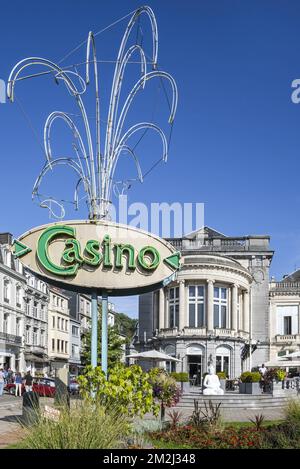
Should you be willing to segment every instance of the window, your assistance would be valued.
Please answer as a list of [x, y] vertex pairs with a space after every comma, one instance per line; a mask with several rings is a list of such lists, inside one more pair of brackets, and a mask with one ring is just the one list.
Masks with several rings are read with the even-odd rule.
[[61, 322], [61, 327], [63, 331], [64, 329], [64, 323], [65, 321], [62, 317]]
[[33, 311], [33, 317], [36, 318], [38, 317], [38, 313], [37, 308], [38, 310], [37, 306], [38, 308], [38, 304], [35, 300], [34, 302]]
[[80, 299], [80, 312], [83, 313], [84, 313], [84, 300], [82, 299]]
[[189, 327], [203, 327], [205, 324], [204, 296], [204, 286], [189, 286]]
[[60, 352], [60, 341], [61, 340], [57, 339], [57, 352]]
[[3, 290], [4, 300], [5, 302], [9, 303], [10, 299], [10, 283], [8, 279], [5, 279], [4, 282], [4, 292]]
[[217, 348], [216, 353], [216, 373], [221, 372], [225, 372], [227, 377], [231, 376], [230, 375], [230, 350], [227, 348], [222, 346]]
[[26, 326], [26, 343], [29, 344], [31, 342], [30, 337], [30, 331], [31, 333], [30, 328], [30, 326]]
[[37, 328], [34, 328], [33, 331], [33, 345], [38, 345], [38, 332]]
[[41, 330], [40, 337], [40, 344], [43, 348], [45, 344], [45, 331], [43, 330]]
[[3, 319], [3, 331], [4, 333], [8, 333], [8, 328], [9, 316], [6, 312], [6, 314], [4, 314]]
[[21, 335], [21, 320], [19, 317], [16, 321], [16, 335], [19, 336]]
[[65, 330], [68, 331], [68, 320], [66, 320], [65, 323]]
[[60, 329], [60, 317], [58, 317], [57, 320], [57, 328]]
[[179, 325], [179, 287], [173, 287], [169, 289], [169, 327], [171, 328], [175, 327]]
[[72, 357], [75, 358], [79, 358], [79, 349], [78, 345], [76, 345], [72, 344]]
[[55, 339], [52, 339], [52, 352], [56, 351], [55, 350]]
[[45, 305], [42, 304], [40, 307], [40, 320], [44, 320], [45, 318], [45, 313], [44, 315], [45, 309]]
[[68, 353], [68, 343], [69, 342], [65, 341], [65, 353]]
[[73, 325], [72, 326], [72, 335], [76, 337], [80, 336], [79, 335], [79, 328], [77, 326]]
[[284, 306], [281, 305], [276, 307], [277, 334], [282, 335], [290, 335], [298, 333], [298, 322], [299, 324], [298, 315], [298, 305], [288, 305]]
[[55, 316], [53, 316], [52, 319], [52, 327], [55, 328]]
[[21, 307], [21, 287], [18, 285], [16, 288], [16, 303], [18, 307]]
[[214, 328], [226, 328], [227, 305], [227, 288], [221, 287], [214, 287]]
[[26, 305], [26, 313], [29, 317], [31, 313], [31, 308], [30, 301], [28, 301]]
[[284, 334], [287, 335], [291, 335], [292, 333], [292, 317], [290, 316], [284, 316]]
[[90, 315], [91, 313], [91, 306], [90, 302], [87, 301], [86, 304], [86, 309], [87, 315]]

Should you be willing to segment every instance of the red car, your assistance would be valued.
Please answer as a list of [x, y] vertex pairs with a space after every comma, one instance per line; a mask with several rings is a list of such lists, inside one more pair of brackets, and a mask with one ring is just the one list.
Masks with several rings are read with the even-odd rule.
[[[55, 393], [55, 380], [50, 378], [34, 378], [33, 380], [33, 384], [32, 389], [33, 391], [38, 393], [39, 396], [44, 397], [54, 397]], [[10, 384], [6, 384], [4, 388], [9, 394], [15, 394], [15, 385], [16, 384], [12, 383]], [[26, 385], [22, 384], [22, 395], [25, 391], [25, 386]]]

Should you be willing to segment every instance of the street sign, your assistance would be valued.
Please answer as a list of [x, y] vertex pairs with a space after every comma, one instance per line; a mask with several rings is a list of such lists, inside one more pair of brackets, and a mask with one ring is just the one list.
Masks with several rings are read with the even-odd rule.
[[137, 294], [158, 289], [172, 279], [180, 266], [180, 253], [174, 250], [173, 246], [159, 237], [136, 228], [107, 221], [90, 221], [68, 221], [61, 223], [55, 223], [34, 228], [15, 240], [13, 246], [13, 254], [29, 269], [39, 276], [44, 278], [51, 283], [68, 289], [82, 291], [96, 291], [100, 294], [105, 290], [110, 296]]

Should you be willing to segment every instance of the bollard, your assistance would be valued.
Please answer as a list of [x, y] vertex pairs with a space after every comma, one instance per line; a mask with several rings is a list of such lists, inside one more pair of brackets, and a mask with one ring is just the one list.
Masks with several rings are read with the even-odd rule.
[[56, 387], [54, 401], [56, 406], [63, 408], [70, 408], [70, 404], [69, 383], [69, 373], [67, 369], [63, 368], [58, 370], [57, 371], [57, 375], [55, 379], [55, 389]]
[[39, 396], [36, 392], [30, 391], [29, 392], [25, 392], [23, 395], [22, 416], [22, 420], [25, 425], [30, 426], [36, 424], [38, 420], [40, 415], [39, 400]]

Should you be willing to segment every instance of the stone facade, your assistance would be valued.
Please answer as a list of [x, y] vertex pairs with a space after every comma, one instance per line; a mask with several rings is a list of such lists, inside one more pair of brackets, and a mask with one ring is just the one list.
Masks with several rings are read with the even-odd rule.
[[[156, 348], [183, 360], [176, 365], [178, 371], [187, 371], [191, 379], [195, 377], [199, 381], [202, 374], [206, 372], [208, 363], [213, 361], [218, 371], [224, 371], [232, 378], [240, 375], [241, 371], [258, 366], [269, 358], [269, 268], [274, 252], [269, 248], [269, 236], [228, 237], [207, 227], [180, 239], [176, 238], [167, 240], [182, 253], [182, 267], [175, 281], [157, 292], [141, 295], [139, 301], [139, 337], [136, 347], [140, 349]], [[167, 363], [167, 367], [174, 369], [174, 364]], [[252, 353], [248, 352], [252, 343]]]
[[48, 351], [50, 366], [50, 373], [54, 375], [59, 368], [65, 368], [69, 369], [70, 347], [70, 321], [69, 298], [62, 290], [54, 287], [49, 287], [49, 291], [50, 295], [48, 311]]

